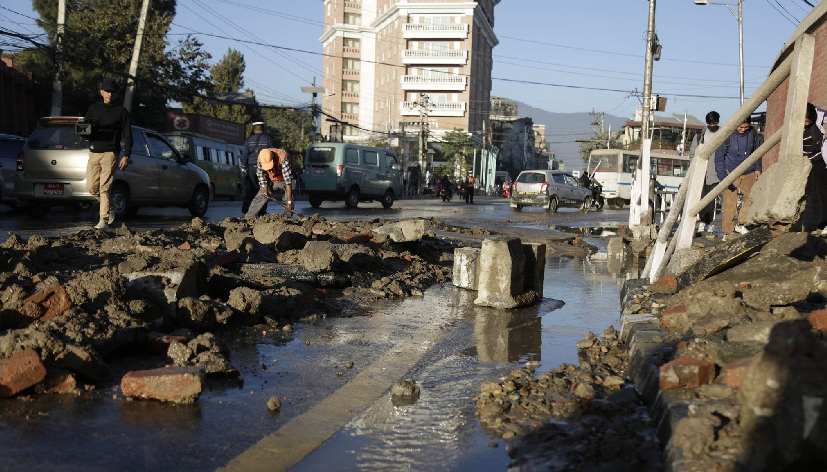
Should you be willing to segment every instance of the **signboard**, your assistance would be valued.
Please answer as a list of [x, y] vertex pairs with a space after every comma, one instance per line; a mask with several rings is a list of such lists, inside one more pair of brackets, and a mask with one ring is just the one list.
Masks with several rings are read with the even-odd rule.
[[202, 134], [207, 136], [224, 140], [228, 143], [233, 144], [243, 144], [245, 140], [245, 125], [198, 114], [184, 114], [169, 112], [167, 118], [167, 131], [184, 131]]

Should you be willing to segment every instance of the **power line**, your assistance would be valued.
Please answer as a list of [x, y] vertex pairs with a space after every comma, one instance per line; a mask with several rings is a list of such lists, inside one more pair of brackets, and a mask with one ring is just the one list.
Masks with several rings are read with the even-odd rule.
[[788, 21], [795, 26], [797, 26], [797, 23], [792, 20], [788, 17], [780, 10], [779, 10], [777, 6], [774, 5], [771, 0], [766, 0], [766, 1], [777, 13], [783, 17]]

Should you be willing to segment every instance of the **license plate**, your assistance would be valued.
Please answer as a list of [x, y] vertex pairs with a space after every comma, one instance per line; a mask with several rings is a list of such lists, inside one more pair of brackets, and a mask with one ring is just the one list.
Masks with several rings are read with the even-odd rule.
[[519, 192], [520, 195], [535, 195], [538, 193], [536, 192]]
[[44, 184], [44, 189], [43, 191], [44, 195], [64, 195], [64, 184]]
[[315, 168], [315, 173], [318, 174], [323, 174], [325, 173], [325, 169], [323, 168]]

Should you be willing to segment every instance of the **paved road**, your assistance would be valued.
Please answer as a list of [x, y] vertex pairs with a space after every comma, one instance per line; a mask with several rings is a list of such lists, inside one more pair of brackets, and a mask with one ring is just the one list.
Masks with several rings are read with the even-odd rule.
[[[398, 220], [410, 218], [440, 218], [448, 223], [460, 226], [480, 225], [494, 228], [511, 225], [538, 227], [558, 226], [585, 227], [615, 226], [627, 223], [629, 210], [606, 210], [584, 214], [574, 209], [563, 208], [556, 213], [548, 213], [538, 208], [530, 208], [517, 212], [510, 208], [507, 199], [499, 198], [477, 197], [474, 205], [465, 204], [457, 199], [446, 203], [434, 198], [398, 200], [391, 209], [384, 209], [378, 202], [361, 204], [355, 209], [347, 209], [339, 202], [325, 202], [319, 209], [313, 209], [306, 200], [297, 202], [296, 211], [306, 215], [317, 213], [327, 219], [336, 221], [381, 219]], [[64, 235], [83, 229], [90, 229], [97, 221], [97, 208], [82, 213], [68, 208], [56, 207], [44, 218], [32, 218], [22, 211], [13, 211], [3, 205], [0, 209], [0, 242], [5, 241], [10, 231], [25, 237], [37, 234], [47, 237]], [[143, 208], [139, 214], [122, 221], [134, 230], [143, 230], [174, 227], [190, 221], [191, 217], [187, 210], [176, 208]], [[204, 220], [219, 221], [232, 216], [241, 217], [240, 202], [213, 202]], [[281, 212], [281, 207], [271, 203], [270, 212]], [[119, 226], [121, 222], [116, 220], [115, 226]]]

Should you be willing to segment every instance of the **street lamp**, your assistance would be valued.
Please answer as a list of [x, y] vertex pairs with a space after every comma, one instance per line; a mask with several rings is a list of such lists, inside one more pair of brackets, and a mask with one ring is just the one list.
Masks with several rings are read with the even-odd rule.
[[[739, 34], [739, 52], [740, 74], [740, 102], [742, 106], [745, 100], [744, 97], [744, 70], [743, 47], [743, 23], [742, 6], [743, 0], [738, 0], [737, 3], [728, 3], [716, 2], [705, 0], [694, 0], [695, 5], [721, 5], [726, 6], [738, 22]], [[732, 8], [737, 6], [737, 12]]]

